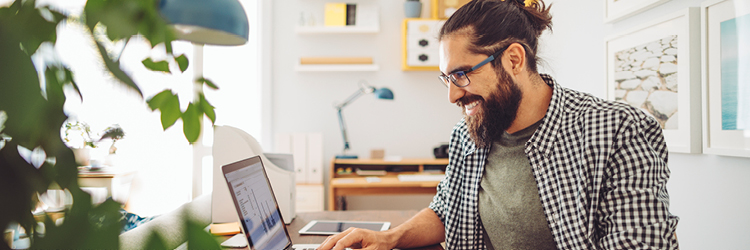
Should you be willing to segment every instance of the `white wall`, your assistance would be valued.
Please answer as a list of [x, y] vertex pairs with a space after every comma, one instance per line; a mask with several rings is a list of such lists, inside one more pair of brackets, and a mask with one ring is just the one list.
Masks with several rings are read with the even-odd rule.
[[[387, 86], [394, 91], [396, 100], [392, 102], [377, 101], [370, 97], [363, 97], [344, 110], [353, 151], [363, 157], [367, 157], [370, 148], [383, 147], [388, 155], [400, 155], [404, 157], [431, 157], [431, 147], [448, 140], [451, 128], [460, 117], [460, 110], [448, 102], [446, 89], [437, 83], [437, 72], [401, 72], [401, 21], [403, 17], [402, 0], [384, 0], [376, 1], [381, 7], [381, 32], [373, 35], [297, 35], [294, 30], [299, 10], [299, 2], [322, 2], [322, 0], [274, 0], [273, 71], [273, 132], [319, 131], [324, 133], [325, 158], [329, 159], [339, 152], [342, 146], [332, 103], [342, 100], [355, 91], [357, 81], [364, 79], [376, 86]], [[672, 173], [668, 186], [671, 197], [671, 211], [682, 218], [677, 230], [682, 249], [744, 249], [750, 247], [750, 215], [746, 211], [750, 211], [750, 181], [750, 159], [704, 155], [694, 155], [671, 153], [669, 161]], [[540, 54], [547, 64], [542, 66], [540, 71], [550, 73], [564, 86], [605, 97], [603, 46], [604, 38], [653, 19], [689, 7], [700, 7], [701, 0], [673, 0], [635, 16], [613, 24], [603, 24], [603, 0], [558, 1], [553, 4], [553, 34], [544, 34]], [[293, 71], [295, 60], [300, 56], [322, 56], [326, 55], [372, 56], [381, 67], [381, 71], [366, 73], [306, 73]], [[419, 199], [417, 207], [430, 200]], [[365, 202], [371, 198], [357, 200]]]
[[[747, 236], [750, 232], [750, 187], [750, 159], [696, 154], [670, 153], [669, 165], [672, 175], [668, 185], [672, 212], [681, 218], [677, 231], [682, 250], [699, 249], [747, 249], [750, 245], [750, 240]], [[542, 56], [549, 64], [542, 71], [552, 72], [561, 85], [588, 92], [601, 97], [606, 97], [603, 65], [604, 38], [646, 22], [688, 7], [700, 7], [702, 0], [673, 0], [632, 17], [613, 24], [603, 24], [603, 1], [594, 0], [563, 1], [559, 0], [553, 3], [553, 33], [544, 37], [545, 43], [542, 48]]]

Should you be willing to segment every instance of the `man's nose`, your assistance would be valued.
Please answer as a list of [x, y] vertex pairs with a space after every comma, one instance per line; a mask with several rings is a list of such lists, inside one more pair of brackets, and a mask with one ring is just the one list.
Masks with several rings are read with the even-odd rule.
[[466, 91], [462, 88], [457, 86], [454, 84], [449, 84], [449, 99], [451, 103], [455, 103], [461, 98], [464, 96], [465, 96]]

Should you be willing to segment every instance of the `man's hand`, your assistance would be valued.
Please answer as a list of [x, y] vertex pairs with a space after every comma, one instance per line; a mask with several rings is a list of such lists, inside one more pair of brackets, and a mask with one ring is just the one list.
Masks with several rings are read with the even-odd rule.
[[346, 248], [372, 250], [389, 250], [393, 248], [395, 243], [390, 240], [387, 232], [379, 232], [366, 229], [354, 228], [349, 228], [343, 232], [329, 237], [316, 249], [320, 250], [327, 249], [336, 250], [343, 250]]
[[343, 232], [329, 237], [318, 248], [318, 250], [343, 250], [347, 248], [371, 250], [389, 250], [395, 248], [410, 248], [426, 246], [437, 244], [444, 241], [445, 235], [445, 228], [438, 216], [430, 208], [425, 208], [416, 215], [399, 226], [395, 228], [385, 231], [375, 231], [364, 229], [354, 228], [350, 228]]

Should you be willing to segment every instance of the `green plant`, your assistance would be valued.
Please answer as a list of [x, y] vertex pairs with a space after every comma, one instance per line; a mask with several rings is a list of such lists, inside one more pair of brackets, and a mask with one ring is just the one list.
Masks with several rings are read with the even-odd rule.
[[87, 123], [79, 121], [70, 121], [63, 124], [65, 136], [63, 138], [67, 145], [76, 148], [86, 148], [84, 147], [96, 148], [95, 140], [92, 138], [90, 126]]
[[[81, 16], [69, 16], [46, 6], [37, 6], [34, 0], [16, 0], [9, 6], [0, 8], [0, 205], [0, 228], [6, 228], [12, 221], [21, 224], [32, 237], [32, 248], [79, 249], [113, 249], [119, 246], [118, 237], [121, 225], [118, 211], [120, 204], [109, 200], [96, 207], [91, 205], [91, 197], [79, 188], [77, 182], [77, 166], [72, 151], [64, 143], [60, 131], [68, 117], [62, 109], [66, 99], [63, 89], [70, 87], [83, 99], [74, 76], [86, 72], [74, 72], [62, 62], [48, 63], [39, 73], [30, 59], [43, 43], [55, 43], [57, 38], [57, 25], [62, 22], [73, 22], [84, 26], [91, 36], [106, 69], [123, 85], [143, 96], [139, 86], [119, 67], [119, 55], [110, 55], [105, 48], [105, 44], [115, 41], [128, 41], [133, 35], [140, 35], [147, 39], [153, 48], [162, 43], [170, 61], [155, 61], [149, 57], [141, 62], [146, 68], [169, 73], [169, 63], [176, 63], [181, 71], [185, 71], [189, 63], [186, 55], [173, 55], [171, 43], [175, 38], [165, 22], [158, 13], [158, 0], [87, 0]], [[183, 111], [180, 107], [177, 95], [168, 89], [146, 100], [151, 110], [160, 110], [162, 126], [165, 130], [181, 119], [185, 136], [190, 143], [196, 141], [201, 131], [200, 119], [205, 115], [215, 122], [214, 107], [201, 95]], [[31, 211], [36, 205], [35, 194], [44, 192], [51, 186], [69, 190], [74, 204], [65, 211], [65, 219], [59, 226], [52, 222], [49, 216], [45, 216], [46, 233], [43, 237], [34, 232], [36, 223]], [[39, 164], [28, 163], [19, 152], [19, 147], [40, 152], [48, 159]], [[219, 248], [218, 243], [210, 242], [192, 244], [201, 247]], [[217, 89], [216, 85], [205, 79], [198, 81], [210, 88]], [[8, 244], [0, 244], [0, 249], [7, 249]]]
[[115, 124], [105, 129], [105, 130], [99, 140], [100, 141], [108, 138], [112, 140], [112, 144], [111, 145], [109, 151], [110, 154], [115, 154], [117, 148], [114, 146], [117, 141], [121, 139], [125, 136], [125, 132], [124, 131], [119, 125]]

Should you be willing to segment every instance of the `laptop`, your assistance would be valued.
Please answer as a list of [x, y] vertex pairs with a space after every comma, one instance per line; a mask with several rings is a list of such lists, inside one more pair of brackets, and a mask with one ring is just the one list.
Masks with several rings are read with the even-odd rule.
[[222, 166], [221, 169], [240, 220], [242, 234], [247, 241], [248, 248], [252, 250], [277, 250], [282, 249], [286, 250], [315, 249], [320, 244], [299, 244], [293, 245], [291, 239], [283, 221], [280, 210], [272, 189], [260, 156], [256, 156]]

